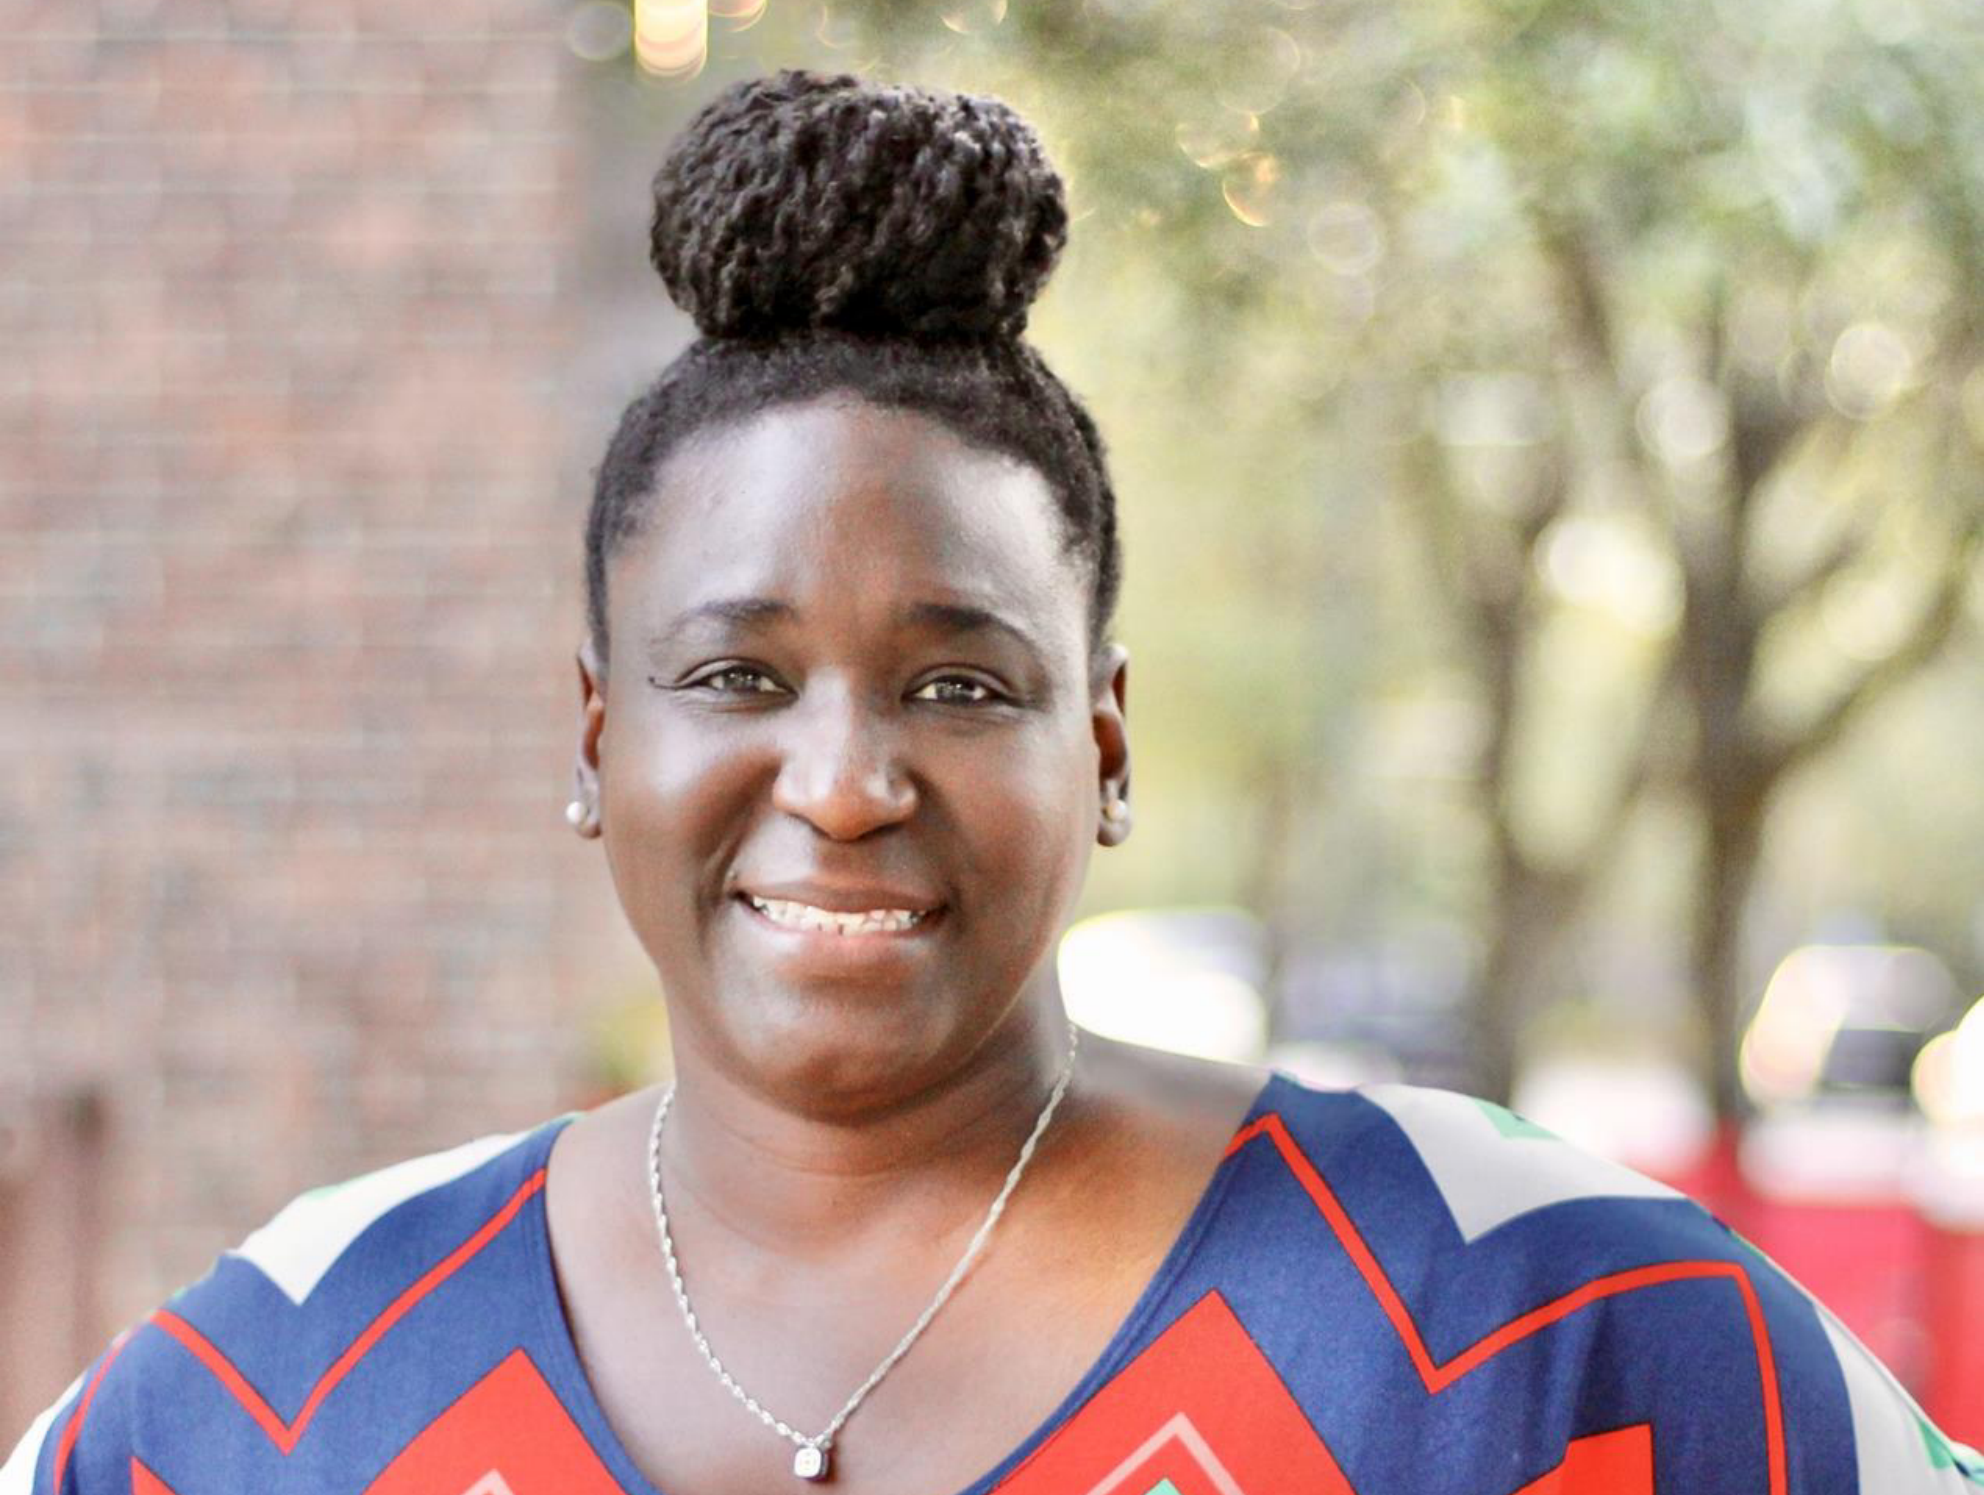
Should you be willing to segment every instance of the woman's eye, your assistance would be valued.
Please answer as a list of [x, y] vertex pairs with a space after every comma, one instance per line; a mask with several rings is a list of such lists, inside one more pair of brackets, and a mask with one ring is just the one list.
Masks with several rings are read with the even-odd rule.
[[980, 693], [975, 696], [953, 694], [939, 699], [941, 704], [961, 704], [970, 705], [985, 704], [997, 699], [997, 694], [980, 681], [966, 677], [952, 676], [930, 681], [918, 691], [947, 687], [960, 687]]
[[[712, 672], [690, 683], [689, 688], [726, 696], [776, 693], [779, 688], [769, 675], [755, 667], [729, 666]], [[934, 699], [938, 704], [959, 705], [976, 705], [989, 704], [1002, 698], [996, 690], [971, 677], [950, 676], [929, 681], [915, 692], [918, 699]], [[925, 694], [932, 691], [940, 692], [934, 698]]]
[[766, 693], [756, 687], [734, 690], [716, 686], [715, 682], [723, 681], [735, 678], [753, 680], [769, 683], [769, 677], [760, 671], [749, 667], [727, 667], [693, 682], [694, 688], [712, 688], [719, 694], [743, 694]]

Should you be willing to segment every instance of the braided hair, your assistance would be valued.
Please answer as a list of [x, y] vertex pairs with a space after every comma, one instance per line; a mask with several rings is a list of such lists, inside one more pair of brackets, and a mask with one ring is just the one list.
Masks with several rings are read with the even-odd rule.
[[1064, 544], [1088, 575], [1090, 668], [1098, 668], [1120, 587], [1121, 555], [1104, 445], [1088, 412], [1022, 337], [1028, 312], [1067, 238], [1064, 186], [1027, 124], [1002, 101], [790, 69], [731, 86], [696, 115], [654, 177], [651, 258], [672, 297], [702, 333], [625, 411], [597, 472], [586, 534], [588, 624], [599, 664], [608, 660], [606, 567], [613, 552], [644, 528], [660, 464], [692, 432], [839, 390], [934, 417], [968, 442], [1029, 462], [1045, 479], [1062, 514]]

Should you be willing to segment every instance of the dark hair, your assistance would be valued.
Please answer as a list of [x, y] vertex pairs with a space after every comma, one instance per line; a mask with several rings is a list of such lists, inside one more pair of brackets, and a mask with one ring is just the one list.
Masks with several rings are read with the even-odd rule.
[[835, 391], [932, 415], [970, 442], [1027, 461], [1045, 477], [1063, 515], [1065, 543], [1088, 572], [1091, 665], [1102, 649], [1120, 590], [1121, 553], [1104, 446], [1089, 413], [1022, 338], [1028, 311], [1067, 238], [1064, 187], [1027, 123], [999, 100], [868, 83], [855, 77], [790, 70], [731, 86], [695, 116], [655, 175], [651, 259], [672, 296], [703, 334], [627, 407], [598, 470], [585, 539], [589, 629], [601, 664], [607, 659], [606, 560], [645, 524], [660, 463], [694, 431]]

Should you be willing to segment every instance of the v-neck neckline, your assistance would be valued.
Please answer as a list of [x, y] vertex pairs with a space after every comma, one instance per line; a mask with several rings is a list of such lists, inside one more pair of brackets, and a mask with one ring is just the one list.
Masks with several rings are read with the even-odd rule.
[[[1103, 1386], [1117, 1374], [1146, 1337], [1146, 1328], [1167, 1308], [1173, 1286], [1191, 1264], [1218, 1217], [1236, 1172], [1230, 1144], [1161, 1262], [1091, 1366], [1044, 1419], [989, 1470], [954, 1495], [988, 1495], [1041, 1447]], [[626, 1495], [695, 1495], [688, 1491], [665, 1491], [646, 1478], [610, 1423], [581, 1360], [557, 1281], [549, 1233], [546, 1190], [538, 1189], [525, 1210], [531, 1293], [539, 1312], [552, 1362], [544, 1371], [592, 1447]], [[545, 1167], [553, 1146], [575, 1113], [544, 1124], [531, 1149], [530, 1172]], [[1283, 1077], [1271, 1071], [1232, 1135], [1236, 1138], [1272, 1107], [1268, 1101]]]

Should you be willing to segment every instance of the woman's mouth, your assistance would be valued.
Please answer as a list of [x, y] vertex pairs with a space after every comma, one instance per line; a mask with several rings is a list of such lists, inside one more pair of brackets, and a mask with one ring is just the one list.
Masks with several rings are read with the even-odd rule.
[[763, 898], [748, 893], [742, 895], [757, 912], [782, 928], [830, 933], [845, 936], [904, 932], [923, 922], [930, 911], [885, 908], [858, 912], [844, 912], [822, 909], [797, 901]]
[[792, 939], [798, 945], [817, 948], [827, 955], [839, 951], [849, 955], [920, 942], [919, 937], [942, 919], [943, 907], [919, 910], [886, 907], [857, 911], [828, 910], [796, 901], [761, 897], [750, 893], [738, 893], [737, 900], [751, 912], [752, 922], [761, 928]]

